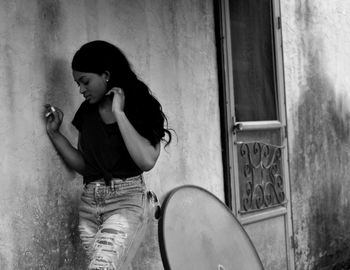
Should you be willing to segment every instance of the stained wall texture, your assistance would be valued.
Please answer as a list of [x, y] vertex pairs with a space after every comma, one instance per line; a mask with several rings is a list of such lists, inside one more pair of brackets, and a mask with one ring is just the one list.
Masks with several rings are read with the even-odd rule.
[[350, 150], [349, 146], [350, 122], [350, 45], [350, 3], [346, 0], [325, 1], [311, 0], [281, 0], [286, 90], [286, 96], [290, 158], [290, 175], [292, 191], [292, 207], [296, 249], [295, 248], [296, 269], [328, 269], [349, 257], [350, 223], [349, 215], [350, 205], [350, 173], [349, 158]]
[[[162, 104], [170, 125], [176, 132], [173, 143], [161, 153], [159, 161], [154, 169], [145, 175], [146, 183], [162, 197], [174, 187], [186, 184], [193, 184], [205, 187], [223, 200], [223, 182], [220, 137], [218, 94], [212, 0], [117, 0], [77, 0], [73, 1], [53, 0], [0, 0], [0, 90], [2, 94], [0, 101], [0, 169], [1, 175], [0, 204], [0, 269], [86, 269], [77, 231], [77, 207], [82, 185], [82, 178], [67, 168], [55, 151], [46, 134], [42, 115], [44, 103], [51, 103], [65, 111], [65, 121], [61, 130], [76, 145], [77, 133], [69, 123], [82, 100], [71, 76], [70, 61], [76, 49], [85, 42], [96, 39], [103, 39], [118, 45], [126, 54], [138, 75], [148, 84]], [[147, 234], [147, 238], [133, 263], [132, 269], [162, 269], [157, 241], [157, 229], [155, 221]]]

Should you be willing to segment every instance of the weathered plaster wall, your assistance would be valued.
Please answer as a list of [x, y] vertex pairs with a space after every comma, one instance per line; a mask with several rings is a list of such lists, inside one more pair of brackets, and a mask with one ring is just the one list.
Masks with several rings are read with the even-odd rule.
[[350, 143], [350, 76], [350, 2], [346, 0], [325, 1], [311, 0], [290, 0], [281, 2], [283, 29], [286, 94], [290, 159], [290, 175], [292, 191], [292, 201], [293, 221], [296, 244], [296, 269], [330, 269], [332, 264], [349, 257], [350, 223], [349, 215], [350, 205], [350, 168], [349, 163]]
[[[137, 1], [87, 0], [64, 1], [56, 0], [0, 0], [0, 90], [2, 94], [0, 101], [0, 170], [1, 174], [0, 205], [0, 269], [85, 269], [83, 256], [77, 232], [77, 207], [82, 181], [80, 177], [68, 169], [54, 150], [46, 135], [42, 115], [43, 104], [48, 102], [60, 107], [65, 113], [65, 122], [62, 129], [72, 142], [76, 142], [77, 133], [69, 123], [82, 100], [71, 77], [70, 60], [76, 49], [85, 42], [94, 39], [105, 39], [118, 45], [126, 54], [137, 72], [148, 84], [163, 105], [171, 126], [177, 133], [172, 144], [162, 153], [157, 165], [146, 177], [147, 184], [162, 196], [178, 185], [189, 184], [201, 185], [223, 199], [223, 185], [219, 121], [218, 96], [212, 0], [141, 0]], [[162, 269], [157, 243], [156, 226], [155, 222], [147, 235], [147, 240], [133, 264], [133, 269]]]

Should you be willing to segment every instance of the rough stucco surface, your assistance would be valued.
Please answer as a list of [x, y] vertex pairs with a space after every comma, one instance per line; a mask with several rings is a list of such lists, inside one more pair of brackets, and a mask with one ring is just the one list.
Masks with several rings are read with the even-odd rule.
[[[177, 133], [172, 144], [162, 153], [157, 166], [146, 175], [146, 183], [162, 197], [174, 187], [185, 184], [194, 184], [204, 187], [223, 199], [223, 183], [221, 154], [213, 11], [212, 1], [195, 0], [165, 1], [93, 0], [61, 1], [57, 0], [27, 1], [1, 0], [0, 6], [0, 87], [2, 95], [0, 110], [1, 187], [0, 192], [0, 269], [85, 269], [83, 256], [77, 231], [77, 209], [82, 179], [67, 168], [54, 150], [46, 135], [42, 115], [43, 104], [49, 102], [61, 108], [65, 113], [65, 121], [62, 130], [75, 145], [77, 133], [69, 123], [82, 100], [71, 78], [70, 60], [75, 50], [86, 41], [96, 39], [105, 39], [117, 44], [126, 54], [137, 72], [150, 87], [163, 105], [171, 126]], [[162, 269], [157, 241], [157, 227], [155, 222], [150, 229], [147, 238], [133, 263], [133, 269]]]
[[332, 264], [349, 257], [349, 227], [350, 223], [349, 214], [350, 169], [349, 165], [350, 101], [349, 81], [350, 61], [350, 2], [346, 0], [325, 1], [311, 0], [290, 0], [281, 1], [285, 71], [286, 93], [290, 158], [290, 176], [292, 192], [292, 200], [293, 222], [296, 247], [295, 251], [296, 269], [330, 269]]

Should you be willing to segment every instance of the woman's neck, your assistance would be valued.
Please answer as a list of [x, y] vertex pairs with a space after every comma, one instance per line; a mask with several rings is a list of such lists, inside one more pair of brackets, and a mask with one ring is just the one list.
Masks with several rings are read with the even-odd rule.
[[106, 97], [99, 103], [98, 108], [99, 108], [98, 110], [101, 117], [101, 118], [105, 124], [110, 124], [116, 122], [116, 121], [115, 117], [112, 111], [112, 100], [108, 97]]
[[98, 104], [99, 109], [106, 111], [111, 111], [112, 105], [112, 100], [109, 96], [105, 96]]

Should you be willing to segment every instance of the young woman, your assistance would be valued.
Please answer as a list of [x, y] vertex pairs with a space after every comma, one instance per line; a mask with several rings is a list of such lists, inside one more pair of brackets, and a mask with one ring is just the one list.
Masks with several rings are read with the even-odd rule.
[[167, 122], [166, 118], [158, 101], [153, 97], [148, 88], [133, 72], [126, 57], [116, 46], [104, 41], [93, 41], [82, 46], [73, 57], [72, 64], [73, 77], [85, 99], [78, 110], [72, 122], [79, 132], [78, 148], [73, 147], [66, 137], [60, 133], [59, 128], [63, 119], [63, 112], [58, 108], [48, 105], [45, 114], [47, 120], [46, 125], [47, 132], [55, 147], [69, 167], [83, 175], [84, 187], [79, 210], [79, 230], [83, 245], [90, 259], [89, 269], [124, 269], [130, 262], [142, 240], [149, 214], [146, 188], [141, 174], [153, 168], [160, 154], [160, 142], [167, 137], [167, 145], [171, 140], [171, 132], [164, 126]]

